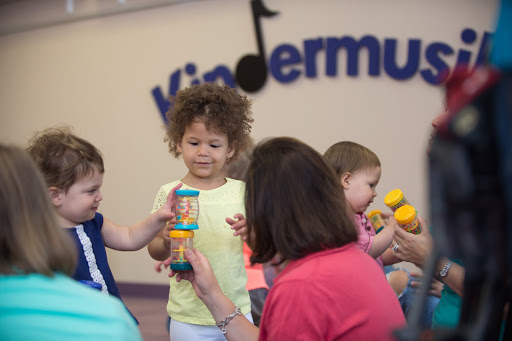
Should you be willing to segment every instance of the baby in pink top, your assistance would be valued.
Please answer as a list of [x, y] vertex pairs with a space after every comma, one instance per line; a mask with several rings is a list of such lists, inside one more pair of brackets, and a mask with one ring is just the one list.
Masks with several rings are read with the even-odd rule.
[[377, 195], [376, 188], [381, 176], [381, 168], [380, 161], [375, 153], [363, 146], [354, 142], [346, 141], [342, 141], [331, 146], [324, 154], [325, 159], [335, 170], [340, 179], [341, 184], [344, 189], [346, 200], [354, 215], [354, 222], [359, 234], [359, 238], [357, 245], [360, 249], [376, 259], [380, 266], [393, 264], [399, 261], [394, 255], [390, 247], [393, 239], [393, 229], [394, 217], [389, 217], [387, 225], [377, 235], [375, 232], [368, 218], [364, 213]]

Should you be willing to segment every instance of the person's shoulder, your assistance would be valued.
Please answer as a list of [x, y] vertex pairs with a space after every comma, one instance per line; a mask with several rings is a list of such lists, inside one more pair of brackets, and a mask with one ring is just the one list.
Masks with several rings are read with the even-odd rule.
[[242, 197], [245, 195], [246, 183], [243, 181], [225, 177], [227, 182], [225, 187], [228, 191], [232, 193], [237, 193], [238, 195], [242, 195]]
[[245, 188], [245, 182], [241, 180], [231, 178], [227, 177], [225, 177], [226, 181], [232, 185], [235, 186], [244, 186]]
[[84, 227], [85, 228], [90, 226], [91, 227], [102, 228], [103, 224], [104, 218], [102, 214], [98, 212], [96, 212], [95, 215], [96, 216], [92, 219], [81, 223]]
[[176, 180], [169, 183], [165, 184], [161, 186], [159, 191], [162, 192], [168, 192], [182, 181], [180, 180]]

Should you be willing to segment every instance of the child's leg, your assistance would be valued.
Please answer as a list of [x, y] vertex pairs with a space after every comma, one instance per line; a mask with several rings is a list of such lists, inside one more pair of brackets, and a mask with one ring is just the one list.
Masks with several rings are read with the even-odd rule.
[[[198, 325], [180, 322], [173, 319], [171, 319], [170, 328], [169, 332], [171, 341], [226, 341], [225, 337], [217, 326]], [[244, 316], [251, 322], [254, 323], [250, 312]]]
[[403, 270], [392, 270], [394, 271], [390, 271], [387, 275], [388, 281], [390, 285], [399, 299], [402, 297], [410, 282], [409, 276], [407, 272]]
[[[417, 290], [411, 286], [411, 281], [417, 281], [419, 282], [423, 279], [412, 277], [409, 272], [409, 271], [401, 269], [393, 270], [387, 273], [388, 280], [391, 286], [396, 293], [405, 316], [407, 318], [409, 311], [413, 304], [419, 304], [415, 302], [417, 297]], [[425, 328], [430, 328], [431, 326], [433, 313], [440, 298], [433, 295], [428, 295], [424, 304], [423, 314], [421, 316], [420, 324]]]

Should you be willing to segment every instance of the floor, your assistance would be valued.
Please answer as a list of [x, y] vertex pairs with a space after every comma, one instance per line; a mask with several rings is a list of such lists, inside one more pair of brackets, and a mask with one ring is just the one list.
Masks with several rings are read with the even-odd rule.
[[170, 339], [166, 328], [167, 318], [166, 304], [167, 305], [169, 286], [152, 286], [144, 285], [122, 284], [118, 284], [124, 302], [128, 308], [139, 321], [139, 327], [144, 341], [169, 341]]

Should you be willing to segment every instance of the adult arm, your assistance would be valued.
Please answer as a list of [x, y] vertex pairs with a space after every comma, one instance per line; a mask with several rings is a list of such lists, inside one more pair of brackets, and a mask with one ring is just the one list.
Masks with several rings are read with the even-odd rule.
[[176, 204], [176, 198], [175, 191], [183, 185], [179, 184], [169, 192], [166, 203], [156, 211], [151, 214], [143, 220], [131, 226], [126, 226], [118, 225], [108, 219], [104, 219], [102, 230], [102, 235], [106, 246], [113, 249], [123, 251], [131, 251], [138, 250], [147, 245], [166, 225], [168, 221], [175, 217], [174, 208]]
[[[171, 270], [169, 277], [176, 275], [176, 281], [186, 280], [190, 281], [198, 297], [208, 308], [217, 324], [235, 311], [235, 306], [221, 290], [208, 260], [196, 249], [192, 250], [189, 249], [184, 252], [187, 259], [193, 267], [193, 271], [185, 271], [177, 273]], [[259, 329], [242, 315], [237, 315], [225, 326], [226, 330], [225, 336], [227, 340], [237, 340], [252, 341], [258, 339]]]
[[[431, 253], [433, 248], [433, 241], [429, 229], [425, 227], [428, 226], [425, 220], [419, 215], [420, 225], [422, 226], [422, 230], [420, 234], [416, 235], [406, 232], [398, 226], [395, 227], [394, 239], [399, 246], [397, 250], [394, 252], [395, 256], [402, 260], [411, 262], [423, 269], [426, 261]], [[453, 290], [460, 296], [462, 296], [464, 291], [464, 279], [465, 271], [463, 267], [455, 263], [454, 262], [443, 282]], [[435, 270], [438, 274], [444, 266], [449, 260], [443, 257], [437, 264]]]
[[[453, 263], [446, 277], [443, 278], [442, 281], [445, 285], [449, 286], [456, 294], [462, 297], [464, 292], [464, 283], [465, 271], [464, 267], [460, 266], [459, 264]], [[447, 262], [450, 261], [445, 257], [441, 258], [436, 267], [436, 273], [439, 273]]]

